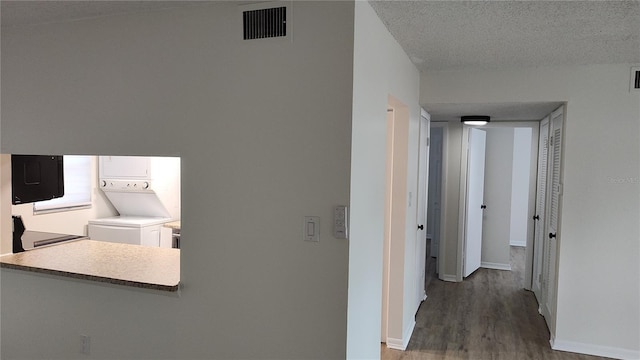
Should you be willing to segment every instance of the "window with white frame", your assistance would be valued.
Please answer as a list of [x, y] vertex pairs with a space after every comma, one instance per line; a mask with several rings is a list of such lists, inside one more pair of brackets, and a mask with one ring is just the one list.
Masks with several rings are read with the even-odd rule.
[[59, 198], [45, 201], [35, 202], [33, 205], [34, 213], [43, 213], [64, 211], [81, 209], [91, 207], [91, 196], [92, 156], [64, 155], [63, 159], [64, 177], [64, 196]]

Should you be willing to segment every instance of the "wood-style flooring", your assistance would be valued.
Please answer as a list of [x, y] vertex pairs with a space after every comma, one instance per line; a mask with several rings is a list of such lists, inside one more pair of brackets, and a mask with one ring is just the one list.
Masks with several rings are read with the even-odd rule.
[[591, 360], [604, 358], [551, 350], [549, 343], [549, 334], [543, 317], [539, 315], [537, 303], [533, 293], [523, 289], [525, 248], [512, 247], [511, 254], [512, 271], [480, 269], [460, 283], [445, 282], [437, 279], [434, 260], [428, 255], [427, 270], [427, 298], [422, 304], [416, 316], [416, 326], [406, 351], [390, 350], [383, 343], [381, 347], [381, 360], [492, 359], [514, 360], [519, 359], [580, 360]]

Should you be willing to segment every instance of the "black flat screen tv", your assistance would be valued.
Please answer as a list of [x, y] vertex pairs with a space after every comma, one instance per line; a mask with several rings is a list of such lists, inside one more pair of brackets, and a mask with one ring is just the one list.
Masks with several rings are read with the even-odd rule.
[[48, 200], [64, 196], [64, 185], [63, 156], [59, 155], [11, 155], [12, 199], [12, 204], [20, 204]]

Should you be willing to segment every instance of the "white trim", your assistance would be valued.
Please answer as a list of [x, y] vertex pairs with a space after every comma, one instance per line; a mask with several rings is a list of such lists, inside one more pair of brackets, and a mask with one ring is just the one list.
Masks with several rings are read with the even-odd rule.
[[415, 320], [412, 320], [405, 329], [403, 333], [403, 339], [392, 338], [388, 338], [386, 344], [388, 348], [404, 351], [406, 350], [416, 324]]
[[421, 108], [421, 117], [423, 117], [430, 121], [431, 119], [431, 117], [429, 113], [423, 108]]
[[[442, 165], [441, 174], [441, 192], [440, 196], [441, 208], [441, 214], [446, 214], [448, 207], [446, 200], [447, 183], [448, 163], [448, 152], [447, 148], [448, 144], [448, 140], [449, 122], [431, 122], [430, 127], [438, 127], [442, 128], [442, 156], [441, 161]], [[446, 253], [446, 241], [441, 240], [446, 236], [446, 216], [440, 216], [440, 239], [438, 245], [438, 259], [436, 264], [438, 268], [436, 273], [443, 274], [445, 270], [444, 263], [444, 257]]]
[[453, 274], [442, 274], [441, 278], [440, 279], [444, 281], [451, 282], [459, 282], [458, 278], [457, 280], [457, 275]]
[[510, 264], [495, 263], [489, 262], [481, 262], [481, 267], [484, 268], [490, 269], [501, 270], [511, 271], [511, 269], [512, 269]]
[[403, 343], [402, 339], [391, 338], [387, 338], [386, 344], [387, 348], [404, 351], [405, 349], [406, 351], [406, 347], [402, 347]]
[[636, 359], [640, 359], [640, 350], [634, 350], [591, 344], [582, 343], [555, 339], [551, 344], [553, 350], [563, 351], [611, 358], [629, 360]]
[[526, 247], [527, 245], [526, 241], [519, 241], [511, 240], [510, 242], [510, 246], [522, 247]]
[[458, 232], [457, 255], [457, 272], [456, 277], [458, 282], [463, 280], [464, 274], [464, 269], [466, 241], [466, 224], [467, 184], [468, 176], [467, 172], [468, 168], [469, 127], [466, 125], [462, 125], [461, 157], [460, 166], [459, 196], [458, 211]]
[[408, 345], [410, 340], [416, 324], [415, 319], [414, 317], [412, 320], [405, 329], [403, 336], [404, 340], [403, 345], [404, 343], [404, 348], [405, 350]]

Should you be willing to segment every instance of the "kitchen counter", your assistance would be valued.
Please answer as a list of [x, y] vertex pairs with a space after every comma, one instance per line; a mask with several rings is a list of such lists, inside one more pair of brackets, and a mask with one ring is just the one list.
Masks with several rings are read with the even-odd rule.
[[180, 251], [176, 249], [159, 248], [89, 240], [74, 240], [19, 253], [0, 256], [0, 267], [41, 273], [134, 287], [174, 292], [178, 290], [180, 278]]
[[181, 221], [177, 220], [179, 221], [175, 221], [163, 224], [164, 227], [170, 228], [174, 230], [180, 230], [181, 228]]

